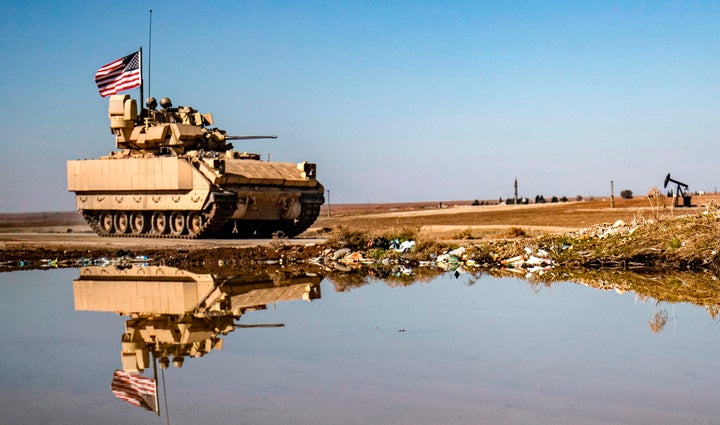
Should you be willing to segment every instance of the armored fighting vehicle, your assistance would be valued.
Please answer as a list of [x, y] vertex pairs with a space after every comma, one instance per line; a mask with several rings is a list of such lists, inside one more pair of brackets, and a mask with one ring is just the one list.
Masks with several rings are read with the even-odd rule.
[[159, 109], [155, 98], [149, 98], [139, 114], [136, 101], [128, 95], [112, 95], [109, 100], [110, 130], [115, 136], [117, 149], [106, 156], [98, 159], [68, 161], [68, 190], [75, 193], [77, 209], [98, 235], [109, 236], [194, 238], [205, 237], [269, 237], [275, 235], [294, 237], [306, 230], [316, 219], [324, 200], [324, 188], [316, 178], [316, 163], [294, 163], [262, 161], [257, 154], [236, 151], [228, 140], [275, 138], [277, 136], [230, 136], [214, 126], [212, 114], [203, 114], [190, 107], [173, 107], [169, 98], [162, 98]]

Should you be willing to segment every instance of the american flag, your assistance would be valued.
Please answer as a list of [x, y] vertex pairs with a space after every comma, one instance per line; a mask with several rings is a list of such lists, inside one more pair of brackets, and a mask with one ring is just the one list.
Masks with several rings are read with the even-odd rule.
[[101, 67], [95, 74], [95, 79], [100, 95], [103, 97], [134, 88], [141, 85], [140, 54], [140, 50], [127, 56], [118, 59]]
[[115, 370], [111, 386], [111, 390], [116, 397], [135, 406], [144, 408], [148, 410], [157, 412], [157, 384], [155, 380], [136, 373], [131, 373], [120, 370]]

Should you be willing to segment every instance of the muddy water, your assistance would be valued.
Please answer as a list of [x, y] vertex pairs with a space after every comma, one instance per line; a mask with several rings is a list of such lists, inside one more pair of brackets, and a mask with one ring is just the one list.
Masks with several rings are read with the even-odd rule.
[[[95, 423], [382, 424], [476, 424], [480, 423], [639, 424], [718, 423], [720, 415], [720, 327], [704, 307], [684, 302], [664, 303], [630, 291], [619, 293], [566, 282], [538, 286], [519, 279], [442, 275], [431, 281], [402, 286], [378, 281], [342, 293], [335, 290], [343, 284], [314, 275], [272, 273], [220, 278], [168, 269], [85, 269], [0, 273], [0, 410], [3, 423]], [[116, 369], [143, 369], [140, 375], [153, 379], [153, 357], [159, 366], [167, 359], [169, 368], [157, 367], [159, 414], [119, 399], [110, 389]], [[184, 359], [180, 369], [172, 364]]]

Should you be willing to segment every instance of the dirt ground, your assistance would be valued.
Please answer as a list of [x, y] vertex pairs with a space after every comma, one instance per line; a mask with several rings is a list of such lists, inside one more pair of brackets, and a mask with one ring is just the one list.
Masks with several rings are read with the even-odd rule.
[[615, 198], [612, 206], [609, 198], [566, 202], [522, 205], [489, 205], [471, 206], [469, 202], [443, 202], [441, 207], [436, 203], [357, 205], [333, 205], [329, 214], [325, 205], [313, 228], [308, 230], [303, 236], [322, 237], [332, 237], [340, 228], [376, 235], [387, 235], [408, 234], [425, 241], [433, 241], [445, 244], [480, 242], [490, 242], [531, 238], [546, 235], [560, 235], [603, 224], [611, 225], [619, 221], [632, 225], [664, 220], [670, 218], [702, 214], [708, 206], [720, 204], [720, 195], [693, 196], [692, 207], [673, 207], [672, 198], [664, 198], [665, 205], [652, 205], [647, 197], [636, 196], [632, 199]]
[[671, 199], [666, 199], [667, 207], [652, 209], [647, 198], [639, 197], [629, 200], [616, 198], [611, 209], [610, 199], [600, 199], [554, 203], [519, 205], [486, 205], [472, 206], [470, 201], [447, 201], [431, 203], [324, 205], [316, 223], [298, 238], [266, 240], [190, 240], [122, 238], [101, 238], [94, 234], [75, 212], [59, 212], [12, 214], [0, 214], [0, 265], [15, 266], [19, 262], [31, 266], [40, 266], [49, 261], [56, 266], [74, 266], [86, 259], [123, 256], [145, 256], [166, 264], [217, 263], [217, 258], [230, 258], [238, 265], [262, 262], [302, 262], [345, 244], [341, 239], [349, 234], [362, 234], [365, 241], [380, 236], [391, 238], [401, 235], [428, 243], [447, 245], [509, 241], [547, 235], [557, 235], [604, 223], [614, 223], [620, 220], [629, 223], [702, 212], [711, 200], [717, 204], [720, 196], [693, 197], [693, 208], [671, 208]]
[[[616, 198], [612, 209], [609, 199], [522, 205], [488, 205], [472, 206], [468, 201], [433, 203], [331, 205], [329, 216], [327, 206], [323, 206], [320, 217], [306, 234], [321, 234], [322, 229], [332, 229], [344, 226], [358, 231], [383, 234], [409, 230], [430, 239], [475, 239], [507, 237], [510, 229], [522, 229], [528, 236], [543, 233], [561, 233], [603, 223], [613, 223], [619, 220], [629, 221], [654, 215], [647, 198], [637, 197], [629, 200]], [[694, 208], [660, 209], [659, 214], [663, 216], [684, 214], [696, 212], [713, 198], [707, 196], [694, 198]]]

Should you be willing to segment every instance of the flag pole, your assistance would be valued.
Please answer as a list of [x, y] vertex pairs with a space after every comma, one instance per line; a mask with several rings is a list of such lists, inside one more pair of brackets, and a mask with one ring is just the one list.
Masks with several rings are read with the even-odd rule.
[[167, 405], [166, 385], [165, 380], [165, 369], [163, 368], [161, 374], [162, 372], [162, 378], [163, 384], [162, 382], [163, 388], [163, 394], [165, 407], [166, 419], [168, 425], [170, 424], [169, 413], [169, 411]]
[[152, 352], [153, 362], [153, 369], [155, 385], [155, 396], [156, 400], [155, 404], [157, 416], [160, 417], [160, 410], [158, 394], [157, 387], [158, 389], [158, 383], [157, 362], [157, 358], [155, 354], [155, 353], [154, 349]]
[[139, 51], [139, 57], [140, 79], [140, 84], [139, 88], [140, 92], [140, 107], [142, 110], [142, 108], [144, 104], [143, 97], [143, 77], [142, 56], [142, 46], [140, 46]]

